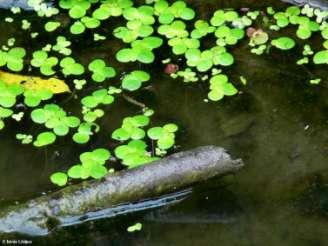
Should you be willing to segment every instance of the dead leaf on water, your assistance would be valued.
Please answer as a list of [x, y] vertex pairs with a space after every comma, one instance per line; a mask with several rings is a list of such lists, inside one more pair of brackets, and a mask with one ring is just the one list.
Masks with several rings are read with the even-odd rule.
[[2, 71], [0, 71], [0, 80], [1, 80], [7, 84], [19, 84], [23, 87], [28, 90], [49, 90], [54, 94], [58, 94], [67, 92], [71, 92], [68, 86], [65, 82], [65, 81], [55, 78], [45, 79], [40, 78], [42, 77], [29, 76], [14, 74]]

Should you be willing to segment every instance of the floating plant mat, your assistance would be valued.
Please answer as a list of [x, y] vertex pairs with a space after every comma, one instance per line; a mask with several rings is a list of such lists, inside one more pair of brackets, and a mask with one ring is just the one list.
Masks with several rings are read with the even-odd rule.
[[[132, 8], [132, 1], [108, 1], [102, 5], [96, 1], [81, 1], [78, 5], [73, 1], [59, 1], [58, 10], [49, 7], [38, 11], [40, 16], [32, 12], [12, 13], [5, 10], [1, 16], [1, 29], [7, 34], [0, 37], [3, 48], [0, 55], [1, 72], [32, 77], [55, 78], [65, 82], [69, 87], [71, 92], [56, 94], [41, 90], [31, 92], [22, 86], [13, 87], [5, 80], [1, 82], [1, 144], [3, 152], [0, 156], [1, 170], [1, 193], [4, 200], [14, 200], [53, 188], [50, 180], [59, 185], [91, 178], [100, 178], [108, 172], [121, 169], [122, 165], [130, 167], [147, 163], [179, 148], [188, 148], [192, 146], [213, 143], [224, 145], [236, 153], [247, 153], [251, 145], [246, 138], [238, 139], [241, 135], [270, 129], [269, 123], [258, 127], [259, 121], [277, 117], [274, 100], [279, 101], [278, 105], [297, 104], [297, 109], [285, 106], [280, 116], [289, 121], [300, 122], [300, 132], [306, 127], [310, 109], [297, 103], [307, 99], [315, 112], [321, 112], [327, 103], [321, 95], [326, 87], [326, 24], [322, 20], [324, 15], [307, 7], [300, 13], [302, 9], [297, 7], [266, 9], [268, 5], [260, 6], [260, 12], [240, 8], [249, 5], [233, 3], [236, 10], [219, 10], [210, 14], [201, 12], [203, 7], [198, 1], [188, 5], [170, 2], [169, 6], [163, 1], [145, 5], [137, 4]], [[266, 141], [280, 142], [277, 135], [268, 140], [263, 133], [261, 142], [252, 143], [257, 146]], [[278, 87], [267, 82], [272, 75], [282, 80]], [[267, 144], [266, 154], [273, 159], [280, 153], [273, 152]], [[291, 158], [297, 160], [297, 154], [305, 145], [295, 146], [295, 154]], [[301, 162], [295, 172], [302, 172], [306, 165]], [[257, 191], [256, 185], [245, 181], [253, 192]], [[288, 123], [274, 126], [291, 130]], [[310, 156], [320, 156], [320, 150], [313, 150]], [[322, 122], [325, 117], [320, 115], [312, 121]], [[38, 179], [39, 175], [42, 186], [28, 180]], [[268, 177], [274, 168], [264, 171], [264, 177]], [[276, 184], [278, 188], [269, 187], [278, 193], [283, 185]], [[167, 71], [177, 80], [172, 81], [165, 68], [174, 66]], [[318, 163], [324, 163], [324, 157], [317, 157]], [[312, 170], [322, 170], [324, 166], [318, 165]], [[283, 103], [283, 94], [290, 99]], [[296, 136], [305, 141], [302, 134]], [[9, 181], [15, 184], [7, 188]], [[278, 177], [271, 182], [279, 183]], [[265, 109], [266, 113], [257, 114]], [[14, 155], [15, 163], [11, 161]]]

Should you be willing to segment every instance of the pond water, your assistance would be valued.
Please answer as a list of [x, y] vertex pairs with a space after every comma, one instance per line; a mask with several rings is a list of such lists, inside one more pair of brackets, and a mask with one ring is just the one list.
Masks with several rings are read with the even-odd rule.
[[[328, 115], [327, 80], [319, 86], [311, 86], [306, 82], [317, 75], [323, 78], [328, 78], [328, 70], [324, 67], [302, 67], [295, 64], [300, 55], [273, 51], [270, 55], [256, 56], [249, 53], [246, 41], [232, 50], [237, 63], [226, 71], [232, 81], [238, 81], [241, 74], [249, 81], [240, 94], [217, 103], [204, 103], [208, 89], [200, 83], [185, 85], [180, 81], [173, 80], [163, 73], [163, 65], [159, 63], [143, 67], [152, 74], [152, 85], [133, 97], [156, 110], [155, 122], [170, 121], [178, 123], [181, 128], [177, 141], [179, 151], [203, 145], [216, 145], [224, 147], [235, 157], [241, 157], [247, 166], [236, 175], [214, 179], [193, 188], [193, 194], [178, 204], [97, 221], [59, 230], [46, 237], [32, 239], [35, 243], [49, 245], [219, 245], [328, 245], [328, 219], [328, 155]], [[109, 133], [120, 125], [122, 117], [140, 112], [138, 107], [120, 99], [116, 106], [106, 108], [107, 116], [101, 119], [102, 134], [98, 134], [88, 146], [79, 147], [62, 138], [55, 146], [39, 150], [17, 144], [13, 133], [22, 130], [32, 132], [40, 130], [28, 122], [13, 123], [0, 134], [0, 205], [35, 197], [55, 189], [49, 181], [49, 175], [55, 171], [65, 169], [77, 161], [81, 152], [100, 146], [112, 149]], [[275, 1], [194, 1], [190, 2], [202, 17], [209, 15], [208, 10], [224, 7], [263, 9], [269, 5], [283, 8], [285, 5]], [[96, 55], [108, 59], [113, 66], [123, 68], [114, 62], [112, 55], [119, 47], [110, 39], [101, 46], [76, 42], [74, 47], [82, 62]], [[19, 44], [34, 49], [38, 41], [27, 44], [18, 28], [8, 23], [0, 23], [0, 44], [15, 35]], [[72, 112], [78, 111], [79, 102], [67, 95], [58, 97], [58, 103]], [[127, 233], [125, 228], [139, 221], [144, 225], [142, 231], [137, 233]], [[0, 17], [8, 13], [3, 10]]]

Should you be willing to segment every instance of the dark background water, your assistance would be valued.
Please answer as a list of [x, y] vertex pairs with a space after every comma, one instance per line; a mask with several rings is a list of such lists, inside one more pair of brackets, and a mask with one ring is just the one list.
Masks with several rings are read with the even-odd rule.
[[[292, 53], [274, 52], [260, 57], [250, 54], [246, 42], [242, 42], [233, 52], [237, 63], [225, 71], [243, 93], [216, 103], [205, 103], [207, 87], [201, 83], [186, 85], [181, 81], [173, 80], [163, 73], [163, 66], [159, 63], [146, 68], [152, 75], [152, 86], [133, 96], [156, 110], [154, 122], [174, 121], [182, 128], [177, 139], [178, 151], [202, 145], [215, 144], [226, 148], [233, 156], [243, 158], [247, 167], [234, 176], [211, 180], [195, 187], [192, 195], [179, 204], [166, 207], [84, 224], [79, 226], [62, 229], [44, 238], [31, 238], [36, 244], [55, 245], [230, 245], [327, 245], [328, 221], [327, 155], [328, 143], [328, 100], [326, 93], [328, 71], [325, 67], [300, 67], [294, 64], [301, 55], [301, 46]], [[63, 138], [54, 146], [42, 150], [20, 145], [16, 142], [13, 132], [39, 132], [42, 128], [30, 124], [29, 119], [22, 123], [11, 123], [10, 127], [0, 133], [0, 205], [37, 196], [54, 188], [49, 182], [49, 176], [53, 171], [63, 170], [77, 161], [79, 153], [99, 146], [112, 148], [113, 144], [110, 140], [110, 132], [118, 126], [124, 116], [138, 113], [139, 109], [120, 98], [114, 106], [106, 107], [107, 116], [99, 121], [103, 131], [94, 138], [89, 145], [80, 147]], [[190, 1], [204, 19], [210, 11], [220, 7], [247, 7], [264, 9], [268, 6], [284, 7], [279, 1], [195, 1]], [[110, 39], [101, 45], [74, 43], [74, 49], [82, 62], [96, 56], [108, 59], [111, 64], [122, 69], [130, 69], [114, 63], [112, 55], [118, 48]], [[12, 24], [1, 22], [0, 27], [3, 31], [0, 40], [2, 44], [10, 37], [17, 36], [18, 43], [35, 50], [38, 40], [28, 43], [23, 38], [25, 34]], [[78, 112], [78, 100], [71, 99], [67, 101], [68, 96], [58, 97], [58, 103], [70, 111]], [[144, 225], [142, 231], [137, 233], [127, 233], [125, 228], [139, 221]], [[324, 79], [320, 86], [309, 85], [308, 81], [319, 75]], [[241, 75], [247, 78], [248, 83], [245, 87], [238, 82]], [[51, 40], [51, 36], [42, 36], [42, 41]], [[6, 16], [7, 12], [3, 12], [0, 16]]]

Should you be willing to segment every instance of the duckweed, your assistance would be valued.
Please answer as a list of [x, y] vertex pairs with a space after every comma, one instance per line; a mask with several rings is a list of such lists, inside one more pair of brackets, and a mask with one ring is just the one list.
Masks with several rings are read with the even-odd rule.
[[[302, 7], [292, 6], [282, 10], [274, 10], [271, 6], [266, 9], [267, 15], [257, 10], [244, 12], [228, 9], [217, 9], [209, 19], [197, 19], [196, 12], [183, 1], [150, 0], [143, 4], [138, 4], [130, 0], [60, 0], [57, 7], [49, 6], [40, 0], [29, 0], [28, 3], [44, 21], [42, 26], [47, 36], [54, 35], [51, 40], [31, 52], [29, 48], [18, 47], [15, 37], [10, 38], [2, 46], [0, 53], [0, 67], [10, 71], [32, 74], [39, 73], [44, 76], [65, 77], [64, 90], [57, 81], [51, 89], [42, 87], [30, 80], [20, 84], [0, 80], [0, 129], [4, 128], [11, 118], [20, 122], [27, 114], [34, 123], [44, 126], [46, 130], [35, 136], [24, 133], [17, 134], [16, 138], [23, 144], [32, 144], [36, 147], [43, 147], [54, 143], [58, 137], [65, 136], [72, 132], [72, 140], [78, 144], [87, 144], [94, 135], [102, 130], [97, 121], [107, 113], [107, 105], [113, 105], [116, 97], [123, 97], [141, 89], [145, 83], [153, 83], [147, 65], [157, 62], [157, 49], [163, 47], [168, 64], [180, 69], [169, 74], [173, 78], [181, 79], [185, 82], [200, 82], [208, 91], [207, 98], [214, 102], [238, 94], [248, 83], [242, 75], [239, 84], [233, 82], [224, 70], [238, 61], [234, 56], [237, 44], [248, 45], [251, 53], [258, 55], [268, 53], [274, 48], [285, 51], [291, 50], [300, 44], [304, 45], [302, 53], [296, 63], [300, 65], [314, 64], [321, 65], [328, 64], [328, 28], [326, 20], [327, 12], [315, 10], [308, 6]], [[154, 112], [141, 104], [143, 113], [125, 117], [121, 125], [107, 136], [116, 142], [113, 148], [115, 156], [122, 165], [132, 168], [149, 163], [160, 158], [175, 147], [179, 127], [172, 123], [154, 125], [150, 117]], [[108, 149], [98, 148], [93, 151], [82, 153], [80, 157], [80, 163], [71, 167], [68, 171], [54, 173], [50, 178], [53, 183], [60, 186], [66, 185], [70, 179], [101, 178], [109, 172], [110, 153]], [[108, 62], [107, 55], [84, 59], [76, 56], [77, 50], [72, 49], [72, 44], [82, 42], [85, 37], [88, 45], [99, 45], [103, 42], [111, 42], [112, 37], [121, 41], [121, 46], [114, 47], [116, 61]], [[73, 113], [65, 112], [65, 102], [60, 107], [57, 94], [72, 93], [71, 98], [79, 101], [82, 110]], [[19, 19], [19, 24], [32, 40], [45, 33], [35, 31], [33, 21]], [[323, 40], [321, 50], [313, 50], [310, 45], [310, 39], [316, 32]], [[115, 62], [139, 64], [140, 68], [132, 67], [125, 74], [119, 66], [114, 66]], [[295, 33], [295, 37], [283, 36], [277, 31], [293, 26]], [[15, 108], [22, 100], [32, 113], [22, 110], [15, 112]], [[322, 79], [316, 77], [308, 82], [314, 85], [320, 84]], [[22, 11], [12, 8], [12, 14], [18, 15]], [[111, 25], [118, 16], [123, 22]], [[15, 18], [8, 17], [4, 21], [15, 22]], [[61, 15], [68, 17], [66, 21]]]

